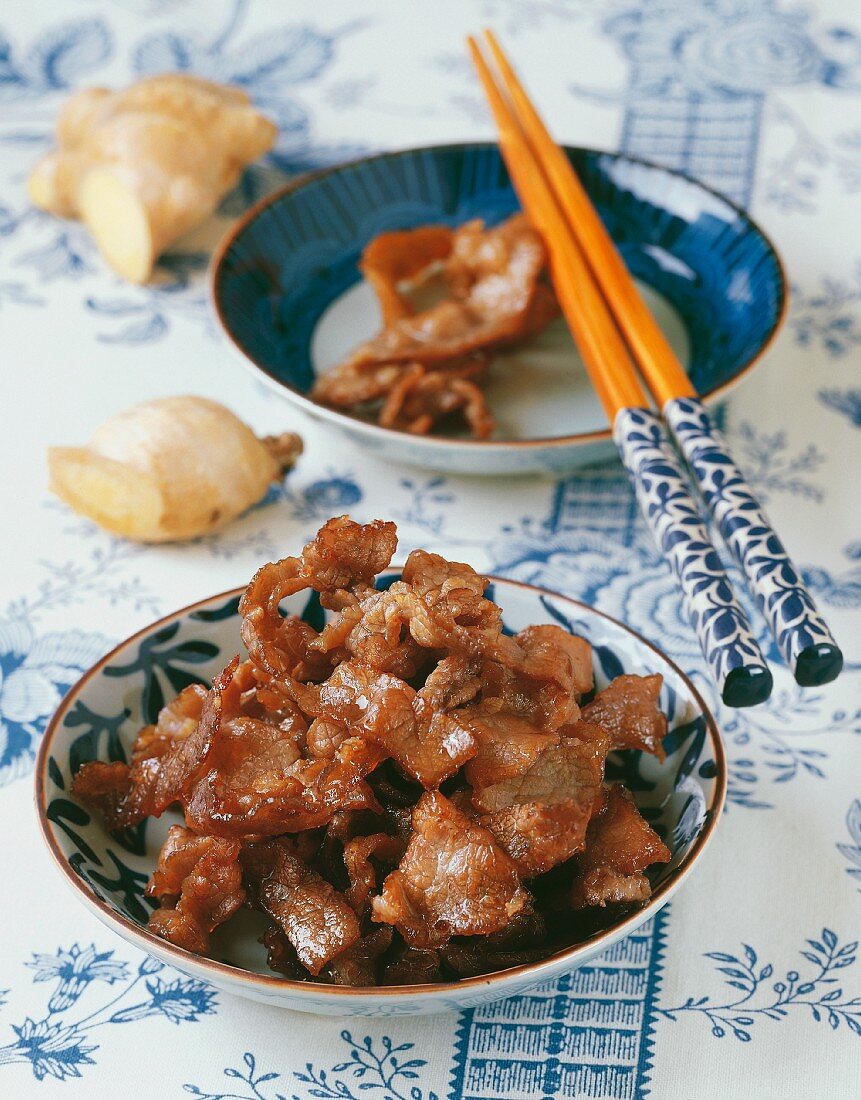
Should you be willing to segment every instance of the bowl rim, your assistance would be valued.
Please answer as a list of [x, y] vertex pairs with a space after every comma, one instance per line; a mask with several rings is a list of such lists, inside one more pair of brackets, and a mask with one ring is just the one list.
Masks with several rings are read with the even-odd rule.
[[[491, 584], [510, 586], [557, 598], [615, 625], [651, 650], [675, 672], [699, 707], [705, 720], [716, 767], [713, 795], [707, 808], [704, 825], [679, 865], [657, 887], [646, 905], [631, 912], [624, 919], [540, 960], [453, 981], [422, 984], [352, 987], [287, 979], [273, 974], [262, 974], [184, 950], [139, 925], [97, 896], [71, 867], [47, 818], [46, 779], [49, 753], [70, 707], [87, 684], [131, 644], [208, 604], [241, 596], [246, 586], [232, 588], [198, 600], [157, 619], [125, 638], [89, 668], [65, 694], [45, 729], [37, 754], [34, 773], [34, 800], [41, 836], [52, 858], [74, 893], [108, 926], [120, 925], [122, 938], [134, 940], [139, 948], [153, 955], [165, 954], [176, 959], [176, 968], [185, 972], [190, 964], [232, 980], [303, 996], [363, 998], [387, 1001], [396, 996], [438, 995], [477, 987], [504, 986], [509, 979], [528, 976], [540, 982], [545, 971], [570, 958], [573, 967], [578, 956], [588, 952], [589, 957], [614, 942], [656, 914], [692, 871], [713, 835], [726, 801], [727, 769], [722, 739], [713, 715], [692, 679], [656, 645], [611, 615], [545, 587], [492, 574], [483, 574]], [[400, 571], [400, 566], [390, 565], [381, 575]]]
[[[424, 153], [454, 150], [499, 148], [497, 143], [488, 141], [464, 141], [415, 146], [381, 151], [302, 173], [252, 204], [230, 227], [214, 249], [208, 269], [209, 296], [219, 327], [248, 370], [267, 386], [314, 417], [380, 440], [397, 438], [429, 450], [445, 450], [454, 446], [486, 453], [564, 448], [612, 440], [613, 426], [577, 433], [536, 438], [507, 440], [460, 438], [430, 435], [418, 436], [403, 430], [365, 421], [318, 403], [285, 381], [243, 348], [231, 330], [223, 306], [220, 289], [226, 255], [246, 228], [270, 206], [327, 176], [371, 162]], [[774, 262], [777, 274], [778, 303], [775, 319], [759, 350], [747, 360], [731, 379], [696, 394], [705, 403], [715, 401], [746, 378], [772, 347], [786, 320], [789, 304], [789, 283], [783, 259], [772, 239], [743, 207], [718, 190], [688, 174], [644, 158], [594, 147], [563, 144], [567, 152], [597, 155], [641, 166], [687, 182], [726, 204], [748, 228], [760, 237]]]

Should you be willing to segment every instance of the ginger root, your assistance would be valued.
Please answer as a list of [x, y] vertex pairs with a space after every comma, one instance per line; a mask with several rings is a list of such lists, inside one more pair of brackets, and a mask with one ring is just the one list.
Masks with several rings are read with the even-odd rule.
[[50, 488], [60, 499], [113, 534], [146, 543], [195, 538], [221, 527], [261, 499], [269, 485], [293, 464], [302, 450], [302, 439], [293, 433], [258, 439], [246, 424], [224, 406], [199, 396], [167, 397], [137, 405], [105, 421], [84, 448], [49, 448]]
[[56, 126], [58, 149], [45, 155], [34, 167], [28, 181], [28, 195], [35, 206], [61, 216], [82, 218], [108, 263], [126, 280], [141, 284], [150, 278], [155, 260], [170, 244], [210, 216], [227, 190], [234, 186], [244, 168], [272, 147], [277, 133], [276, 126], [256, 111], [244, 91], [183, 74], [167, 74], [144, 79], [117, 93], [105, 88], [90, 88], [72, 96], [62, 108]]

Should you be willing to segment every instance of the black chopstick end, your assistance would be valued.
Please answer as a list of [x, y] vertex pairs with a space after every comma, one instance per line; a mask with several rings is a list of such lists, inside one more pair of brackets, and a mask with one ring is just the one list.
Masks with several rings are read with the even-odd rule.
[[728, 707], [741, 708], [757, 705], [767, 700], [772, 692], [773, 678], [769, 669], [764, 667], [739, 667], [730, 671], [725, 680], [722, 692], [723, 701]]
[[798, 684], [805, 687], [821, 686], [835, 680], [843, 668], [844, 660], [843, 655], [839, 647], [832, 643], [823, 643], [807, 647], [798, 655], [795, 668], [795, 679]]

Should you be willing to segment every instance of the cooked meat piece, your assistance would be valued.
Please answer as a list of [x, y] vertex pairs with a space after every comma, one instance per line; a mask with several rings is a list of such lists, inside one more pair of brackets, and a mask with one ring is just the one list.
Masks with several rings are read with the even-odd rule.
[[[454, 231], [442, 225], [381, 234], [365, 248], [360, 267], [377, 294], [383, 318], [383, 330], [314, 381], [312, 396], [322, 404], [350, 410], [363, 418], [377, 417], [381, 425], [418, 434], [426, 433], [463, 418], [476, 439], [489, 437], [495, 424], [479, 389], [494, 351], [536, 335], [559, 313], [554, 291], [543, 276], [547, 257], [542, 240], [521, 213], [488, 230], [480, 220], [471, 222]], [[408, 293], [441, 265], [449, 296], [418, 312]]]
[[516, 864], [522, 876], [532, 876], [545, 872], [578, 852], [584, 846], [587, 826], [600, 797], [604, 763], [609, 746], [609, 739], [587, 740], [564, 736], [559, 741], [544, 748], [526, 771], [489, 786], [474, 788], [472, 797], [473, 805], [482, 812], [481, 823], [489, 829]]
[[592, 820], [587, 831], [585, 848], [577, 860], [579, 872], [572, 886], [571, 899], [574, 908], [647, 901], [651, 893], [649, 881], [642, 873], [651, 864], [669, 862], [672, 853], [640, 814], [631, 794], [621, 785], [614, 785], [607, 791], [604, 807]]
[[173, 742], [160, 757], [141, 755], [123, 775], [124, 766], [106, 765], [96, 762], [85, 764], [76, 775], [72, 789], [79, 797], [103, 811], [107, 828], [118, 829], [136, 824], [148, 816], [158, 816], [170, 805], [182, 796], [203, 766], [223, 712], [237, 715], [242, 695], [251, 682], [249, 663], [240, 665], [237, 656], [220, 674], [204, 701], [200, 720], [190, 734]]
[[207, 693], [206, 687], [200, 684], [191, 684], [185, 688], [158, 713], [157, 724], [143, 727], [132, 746], [132, 763], [151, 758], [161, 758], [177, 743], [185, 739], [195, 732], [199, 723]]
[[468, 223], [455, 233], [452, 251], [444, 270], [445, 278], [454, 297], [417, 314], [401, 317], [353, 352], [348, 361], [361, 364], [417, 361], [424, 364], [452, 359], [511, 338], [522, 331], [546, 260], [546, 254], [542, 240], [523, 215], [516, 215], [486, 232], [481, 222]]
[[282, 974], [290, 980], [302, 980], [307, 978], [307, 972], [298, 959], [295, 949], [288, 939], [279, 925], [273, 924], [266, 929], [260, 941], [267, 949], [267, 964], [272, 970]]
[[530, 962], [547, 955], [547, 931], [543, 917], [530, 901], [501, 931], [485, 936], [477, 937], [456, 937], [440, 949], [440, 954], [448, 967], [460, 977], [464, 977], [508, 968]]
[[371, 897], [378, 889], [377, 871], [371, 860], [375, 859], [382, 863], [395, 866], [405, 853], [405, 842], [399, 837], [379, 832], [366, 836], [357, 836], [345, 843], [343, 850], [343, 858], [350, 884], [346, 894], [347, 898], [359, 917], [363, 917], [369, 910]]
[[386, 878], [381, 895], [372, 900], [374, 921], [394, 925], [410, 946], [422, 948], [438, 946], [454, 935], [483, 935], [502, 929], [530, 900], [522, 887], [514, 864], [498, 845], [490, 833], [460, 812], [439, 791], [423, 794], [413, 812], [413, 833], [400, 866]]
[[487, 711], [493, 705], [529, 720], [546, 732], [551, 732], [579, 718], [578, 698], [592, 686], [591, 646], [582, 639], [576, 638], [554, 624], [529, 627], [514, 638], [521, 651], [503, 665], [492, 660], [484, 666], [482, 676], [482, 702]]
[[363, 406], [368, 406], [384, 398], [412, 364], [386, 363], [369, 366], [355, 363], [348, 360], [339, 363], [316, 378], [312, 390], [312, 395], [317, 402], [336, 408], [351, 408], [361, 413]]
[[378, 672], [391, 673], [403, 679], [412, 679], [431, 656], [409, 635], [407, 611], [388, 590], [369, 592], [360, 599], [357, 608], [346, 609], [342, 614], [340, 623], [333, 624], [332, 631], [338, 636], [343, 635], [344, 653]]
[[444, 278], [454, 298], [482, 305], [488, 311], [496, 311], [511, 304], [513, 288], [529, 288], [524, 297], [531, 301], [536, 283], [546, 263], [546, 254], [543, 242], [524, 214], [518, 213], [488, 230], [479, 218], [463, 224], [454, 233], [448, 258], [444, 266]]
[[377, 520], [367, 524], [358, 524], [345, 515], [328, 521], [304, 548], [301, 557], [301, 573], [308, 579], [310, 586], [319, 591], [351, 588], [358, 583], [372, 585], [376, 576], [388, 567], [397, 547], [397, 529], [393, 522]]
[[241, 635], [255, 664], [273, 676], [300, 675], [296, 668], [308, 664], [310, 675], [302, 678], [322, 678], [331, 671], [332, 663], [320, 648], [318, 634], [298, 618], [281, 616], [279, 605], [284, 598], [308, 587], [323, 593], [372, 584], [375, 576], [387, 567], [397, 546], [396, 528], [393, 523], [378, 521], [362, 525], [342, 516], [328, 521], [297, 558], [287, 558], [265, 566], [255, 574], [240, 602], [242, 619]]
[[332, 759], [299, 759], [283, 768], [255, 771], [255, 751], [260, 742], [256, 737], [241, 748], [236, 770], [243, 778], [237, 779], [231, 770], [231, 757], [238, 746], [229, 743], [213, 760], [211, 768], [197, 780], [184, 804], [186, 819], [192, 827], [221, 835], [245, 838], [262, 835], [276, 835], [316, 828], [327, 823], [336, 810], [377, 808], [378, 804], [364, 778], [381, 762], [383, 755], [379, 749], [359, 738], [351, 737], [344, 741]]
[[468, 725], [477, 742], [478, 750], [474, 758], [465, 765], [464, 774], [468, 782], [476, 788], [483, 788], [525, 773], [548, 747], [559, 741], [559, 732], [542, 732], [530, 721], [506, 710], [487, 707], [482, 703], [458, 712], [459, 717]]
[[364, 276], [372, 286], [380, 304], [384, 328], [400, 318], [412, 315], [415, 311], [409, 299], [402, 291], [403, 284], [418, 284], [431, 267], [446, 259], [451, 252], [454, 232], [447, 226], [428, 225], [409, 230], [384, 233], [374, 238], [364, 249], [359, 267]]
[[84, 763], [72, 779], [71, 793], [88, 807], [97, 811], [103, 816], [106, 827], [110, 830], [121, 829], [125, 823], [123, 811], [132, 787], [129, 765], [120, 761], [112, 762], [92, 761]]
[[470, 731], [451, 716], [432, 711], [407, 683], [387, 673], [377, 673], [367, 666], [347, 660], [338, 666], [320, 692], [320, 707], [324, 718], [343, 724], [351, 733], [378, 745], [408, 773], [427, 788], [434, 788], [455, 772], [476, 750]]
[[381, 984], [386, 986], [428, 984], [441, 981], [440, 954], [433, 950], [420, 950], [400, 943], [384, 962], [382, 971]]
[[440, 660], [428, 676], [418, 694], [428, 706], [437, 711], [450, 711], [472, 701], [477, 696], [481, 689], [480, 663], [462, 655], [451, 655]]
[[323, 971], [321, 977], [332, 984], [356, 987], [377, 985], [378, 960], [391, 945], [394, 930], [387, 926], [379, 926], [334, 958]]
[[420, 435], [428, 434], [439, 424], [457, 416], [464, 420], [474, 438], [483, 439], [491, 436], [495, 423], [488, 409], [484, 394], [474, 382], [438, 371], [430, 370], [419, 364], [411, 364], [392, 386], [380, 412], [379, 421], [381, 425]]
[[205, 756], [181, 792], [187, 823], [198, 832], [240, 838], [296, 832], [324, 825], [337, 809], [376, 807], [376, 799], [364, 779], [383, 759], [380, 749], [354, 737], [344, 740], [331, 758], [317, 759], [303, 756], [302, 748], [306, 732], [304, 720], [298, 711], [275, 724], [237, 714], [228, 667], [205, 705], [201, 729], [210, 713], [215, 717]]
[[605, 729], [611, 738], [613, 749], [640, 749], [655, 755], [661, 760], [665, 759], [662, 742], [667, 732], [667, 720], [658, 704], [663, 679], [660, 674], [642, 676], [626, 674], [618, 677], [599, 693], [583, 710], [583, 718]]
[[454, 940], [440, 950], [447, 966], [460, 978], [469, 977], [490, 973], [532, 963], [547, 957], [550, 952], [549, 946], [543, 945], [515, 949], [505, 948], [490, 950], [486, 947], [484, 939], [477, 937], [471, 940]]
[[284, 844], [273, 842], [260, 852], [264, 866], [254, 868], [259, 872], [265, 870], [265, 860], [271, 856], [270, 868], [257, 887], [260, 907], [279, 926], [294, 949], [301, 964], [315, 976], [331, 960], [358, 941], [360, 930], [357, 918], [347, 899], [318, 874], [309, 868]]
[[180, 947], [199, 954], [208, 952], [210, 935], [217, 927], [229, 919], [245, 900], [239, 856], [240, 844], [214, 836], [199, 836], [180, 826], [172, 826], [159, 857], [158, 865], [147, 887], [147, 895], [159, 898], [163, 905], [151, 914], [147, 925], [151, 931]]
[[[523, 672], [534, 679], [556, 683], [561, 688], [568, 689], [578, 698], [593, 688], [592, 649], [589, 642], [553, 624], [542, 624], [529, 627], [517, 634], [516, 639], [526, 653]], [[567, 661], [562, 661], [560, 654], [565, 654]]]

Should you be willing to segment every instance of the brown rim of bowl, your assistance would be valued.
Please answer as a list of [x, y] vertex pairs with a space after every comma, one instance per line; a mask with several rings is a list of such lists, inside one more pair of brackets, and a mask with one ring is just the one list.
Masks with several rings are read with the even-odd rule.
[[[209, 285], [210, 297], [220, 329], [249, 368], [260, 373], [267, 385], [288, 392], [309, 415], [380, 437], [400, 437], [431, 448], [457, 446], [489, 450], [556, 448], [612, 440], [612, 426], [571, 435], [521, 440], [484, 440], [427, 435], [422, 436], [364, 421], [318, 403], [281, 379], [243, 348], [231, 332], [223, 313], [219, 292], [222, 264], [226, 254], [241, 233], [261, 212], [284, 197], [323, 177], [369, 161], [388, 159], [411, 154], [474, 147], [497, 148], [494, 142], [456, 142], [384, 151], [304, 173], [256, 202], [236, 220], [214, 249], [209, 268]], [[762, 346], [730, 379], [697, 395], [704, 402], [713, 401], [743, 380], [771, 348], [786, 319], [789, 301], [789, 286], [783, 261], [771, 238], [741, 205], [690, 175], [639, 157], [588, 147], [564, 145], [565, 151], [605, 156], [657, 170], [696, 186], [724, 203], [761, 237], [774, 260], [778, 275], [779, 299], [775, 321]]]
[[[716, 766], [715, 789], [701, 830], [679, 866], [657, 887], [646, 905], [630, 913], [622, 920], [539, 961], [454, 981], [421, 985], [349, 987], [293, 980], [254, 972], [186, 951], [161, 938], [117, 911], [88, 890], [81, 877], [74, 872], [60, 849], [46, 816], [45, 777], [50, 746], [69, 708], [83, 687], [117, 655], [133, 642], [173, 621], [187, 616], [201, 606], [241, 596], [246, 587], [231, 589], [194, 602], [149, 624], [122, 641], [84, 673], [65, 695], [47, 726], [37, 754], [34, 781], [34, 795], [40, 831], [53, 859], [75, 892], [84, 895], [86, 904], [100, 913], [107, 925], [119, 924], [136, 938], [177, 959], [177, 967], [181, 970], [186, 959], [205, 969], [211, 968], [232, 978], [300, 994], [317, 992], [322, 995], [388, 997], [393, 994], [412, 995], [491, 985], [508, 978], [529, 973], [540, 980], [542, 969], [569, 957], [573, 958], [585, 948], [599, 945], [601, 941], [645, 920], [644, 912], [662, 907], [653, 904], [677, 888], [692, 869], [711, 837], [724, 805], [727, 783], [726, 762], [721, 737], [714, 719], [702, 696], [686, 673], [649, 640], [611, 616], [580, 601], [537, 585], [489, 574], [484, 574], [491, 583], [514, 586], [557, 598], [606, 620], [629, 634], [664, 660], [682, 681], [700, 708], [706, 722]], [[400, 571], [397, 566], [391, 566], [380, 575]]]

